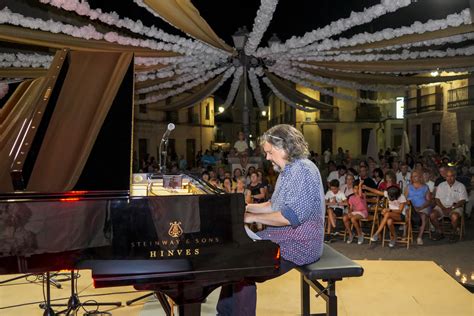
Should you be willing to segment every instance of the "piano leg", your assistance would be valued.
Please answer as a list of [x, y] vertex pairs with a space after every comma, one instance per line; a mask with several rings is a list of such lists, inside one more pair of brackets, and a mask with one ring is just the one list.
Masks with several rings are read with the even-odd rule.
[[191, 303], [189, 304], [183, 304], [179, 305], [178, 309], [179, 313], [179, 316], [199, 316], [201, 311], [201, 303]]
[[170, 304], [165, 294], [164, 294], [160, 292], [155, 292], [154, 294], [159, 301], [162, 307], [165, 312], [166, 316], [173, 316], [174, 313], [172, 305], [170, 305]]

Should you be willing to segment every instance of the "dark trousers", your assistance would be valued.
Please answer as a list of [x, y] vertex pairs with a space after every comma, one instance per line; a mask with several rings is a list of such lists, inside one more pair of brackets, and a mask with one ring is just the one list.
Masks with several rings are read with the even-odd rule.
[[[232, 284], [229, 284], [222, 286], [217, 307], [217, 316], [256, 316], [256, 305], [257, 299], [256, 286], [255, 282], [244, 281]], [[297, 265], [287, 260], [281, 259], [279, 273], [273, 277], [281, 276], [295, 267]]]

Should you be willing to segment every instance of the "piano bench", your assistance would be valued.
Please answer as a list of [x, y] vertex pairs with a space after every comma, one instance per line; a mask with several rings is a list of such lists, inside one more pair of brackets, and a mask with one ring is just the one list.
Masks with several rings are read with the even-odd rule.
[[[346, 277], [358, 277], [363, 275], [363, 268], [359, 265], [324, 243], [323, 254], [317, 262], [295, 268], [300, 272], [301, 278], [301, 313], [303, 316], [316, 315], [337, 316], [337, 309], [336, 282], [341, 280]], [[326, 313], [314, 314], [310, 314], [309, 287], [311, 286], [317, 293], [316, 297], [322, 297], [326, 302]], [[320, 282], [327, 282], [326, 286]]]

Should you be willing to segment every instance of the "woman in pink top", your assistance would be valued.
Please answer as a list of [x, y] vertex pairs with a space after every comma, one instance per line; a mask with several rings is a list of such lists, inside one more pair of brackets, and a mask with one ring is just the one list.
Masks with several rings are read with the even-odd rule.
[[349, 210], [348, 214], [344, 214], [343, 219], [345, 227], [349, 234], [347, 242], [349, 245], [353, 240], [353, 236], [352, 231], [350, 225], [350, 221], [352, 224], [356, 230], [358, 237], [358, 245], [363, 244], [364, 238], [360, 225], [359, 220], [367, 217], [368, 215], [367, 204], [364, 193], [362, 191], [363, 181], [358, 182], [358, 180], [354, 182], [354, 195], [349, 196], [348, 200]]

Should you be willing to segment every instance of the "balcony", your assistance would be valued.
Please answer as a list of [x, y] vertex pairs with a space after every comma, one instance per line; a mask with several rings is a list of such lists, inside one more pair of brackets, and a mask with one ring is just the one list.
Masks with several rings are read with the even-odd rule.
[[437, 111], [443, 111], [443, 94], [439, 92], [435, 93], [424, 95], [407, 99], [406, 101], [405, 114], [408, 115], [413, 114], [430, 112]]
[[377, 122], [381, 120], [381, 112], [379, 107], [374, 105], [371, 105], [366, 104], [362, 105], [359, 105], [356, 110], [356, 120], [358, 121], [362, 121]]
[[339, 121], [339, 108], [334, 106], [335, 107], [333, 107], [329, 109], [320, 110], [319, 115], [319, 121]]
[[468, 86], [462, 87], [454, 89], [448, 90], [448, 110], [452, 110], [465, 107], [474, 105], [474, 85], [470, 85]]

